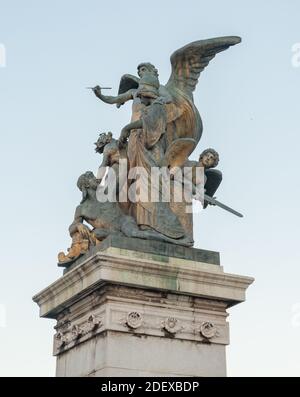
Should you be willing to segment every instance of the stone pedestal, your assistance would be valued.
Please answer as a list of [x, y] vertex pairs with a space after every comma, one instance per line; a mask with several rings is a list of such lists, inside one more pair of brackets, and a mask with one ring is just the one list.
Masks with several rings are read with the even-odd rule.
[[219, 263], [219, 256], [216, 252], [180, 247], [163, 243], [116, 237], [110, 237], [99, 246], [68, 269], [63, 276], [32, 299], [40, 306], [40, 316], [57, 319], [56, 332], [54, 339], [54, 353], [57, 357], [56, 376], [226, 376], [226, 365], [225, 348], [229, 343], [229, 331], [226, 308], [245, 300], [245, 290], [253, 282], [252, 278], [224, 273]]

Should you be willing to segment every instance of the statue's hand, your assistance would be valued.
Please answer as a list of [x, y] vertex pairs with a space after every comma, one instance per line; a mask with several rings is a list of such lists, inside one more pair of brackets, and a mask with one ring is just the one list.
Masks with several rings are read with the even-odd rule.
[[83, 239], [88, 239], [90, 235], [90, 231], [88, 227], [83, 224], [82, 225], [81, 223], [77, 225], [77, 229]]
[[96, 86], [92, 89], [95, 95], [99, 98], [101, 98], [102, 95], [100, 86], [98, 85]]
[[121, 134], [119, 139], [119, 143], [122, 148], [125, 145], [130, 134], [130, 131], [126, 129], [122, 129]]
[[[216, 204], [208, 202], [208, 205], [215, 206]], [[215, 196], [211, 197], [216, 200], [218, 198]]]

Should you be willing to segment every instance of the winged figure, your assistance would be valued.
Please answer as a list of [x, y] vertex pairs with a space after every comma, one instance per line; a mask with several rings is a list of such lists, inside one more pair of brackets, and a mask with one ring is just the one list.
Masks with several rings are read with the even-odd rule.
[[[201, 73], [217, 53], [225, 50], [241, 41], [240, 37], [230, 36], [192, 42], [174, 52], [170, 58], [172, 69], [171, 76], [165, 85], [159, 84], [158, 71], [152, 63], [142, 63], [138, 65], [138, 77], [127, 74], [121, 78], [118, 96], [107, 96], [103, 95], [99, 86], [93, 88], [95, 95], [104, 102], [120, 106], [129, 100], [133, 100], [131, 122], [122, 129], [119, 141], [119, 148], [125, 151], [128, 161], [128, 169], [135, 172], [142, 169], [145, 173], [144, 177], [139, 178], [139, 189], [129, 189], [135, 191], [134, 199], [130, 200], [128, 210], [141, 230], [154, 230], [169, 238], [176, 239], [186, 238], [191, 245], [193, 241], [193, 223], [192, 214], [186, 210], [188, 202], [185, 197], [181, 202], [158, 200], [137, 199], [140, 191], [148, 192], [154, 190], [151, 181], [151, 173], [154, 168], [165, 168], [182, 167], [188, 163], [188, 159], [200, 140], [203, 128], [200, 115], [194, 103], [193, 94]], [[163, 184], [159, 184], [156, 188], [157, 197], [163, 197]], [[171, 183], [171, 189], [175, 198], [177, 189], [181, 190], [181, 185]], [[135, 186], [132, 175], [129, 179], [130, 188]], [[172, 219], [173, 227], [165, 222]]]
[[[159, 85], [159, 95], [165, 101], [167, 112], [167, 122], [166, 131], [167, 149], [165, 155], [165, 162], [170, 163], [167, 165], [174, 165], [178, 166], [182, 165], [194, 149], [201, 138], [203, 128], [201, 118], [199, 112], [194, 104], [193, 95], [201, 73], [217, 53], [221, 52], [236, 44], [241, 43], [241, 38], [236, 36], [228, 36], [196, 41], [179, 49], [172, 54], [170, 58], [172, 70], [171, 75], [166, 85]], [[150, 63], [141, 63], [138, 67], [138, 77], [128, 74], [124, 75], [121, 79], [117, 96], [107, 96], [103, 95], [99, 86], [94, 87], [93, 91], [98, 98], [107, 103], [115, 104], [119, 107], [129, 100], [133, 100], [132, 122], [136, 121], [140, 118], [141, 112], [143, 106], [137, 94], [139, 86], [140, 80], [145, 74], [152, 74], [158, 78], [158, 72], [154, 65]]]

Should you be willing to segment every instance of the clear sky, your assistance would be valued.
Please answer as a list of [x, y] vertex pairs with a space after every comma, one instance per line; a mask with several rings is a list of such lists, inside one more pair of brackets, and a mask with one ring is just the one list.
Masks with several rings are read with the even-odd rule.
[[195, 217], [195, 247], [220, 251], [225, 272], [253, 276], [256, 280], [247, 292], [247, 302], [230, 309], [231, 345], [227, 348], [228, 376], [300, 376], [300, 295], [299, 206], [300, 198], [299, 169], [300, 123], [299, 119], [300, 69], [292, 61], [292, 47], [300, 41], [299, 19], [300, 1], [216, 0], [113, 1], [74, 1], [0, 0], [0, 42], [6, 50], [6, 67], [0, 67], [1, 228], [0, 324], [0, 375], [39, 376], [54, 376], [55, 361], [51, 354], [54, 321], [38, 318], [38, 308], [31, 297], [59, 277], [62, 272], [56, 265], [57, 253], [69, 247], [68, 227], [81, 196], [76, 186], [77, 177], [86, 170], [97, 170], [101, 157], [94, 152], [93, 144], [100, 132], [111, 130], [117, 135], [130, 118], [130, 104], [118, 109], [100, 102], [84, 87], [99, 84], [113, 87], [112, 93], [116, 93], [120, 77], [125, 73], [135, 74], [137, 63], [150, 60], [159, 70], [160, 82], [167, 82], [170, 72], [169, 57], [173, 51], [194, 40], [229, 35], [240, 35], [243, 43], [217, 55], [202, 74], [194, 96], [204, 124], [203, 137], [192, 157], [196, 159], [203, 148], [214, 147], [220, 154], [219, 168], [223, 171], [224, 178], [217, 198], [245, 214], [243, 220], [214, 207]]

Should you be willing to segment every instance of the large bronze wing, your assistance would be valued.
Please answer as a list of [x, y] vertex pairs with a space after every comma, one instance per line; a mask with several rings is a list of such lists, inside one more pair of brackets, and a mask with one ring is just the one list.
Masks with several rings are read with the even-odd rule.
[[166, 86], [169, 90], [176, 88], [180, 90], [192, 98], [192, 94], [198, 82], [200, 74], [217, 53], [226, 50], [231, 46], [241, 42], [241, 38], [236, 36], [229, 36], [225, 37], [222, 37], [203, 40], [193, 42], [179, 49], [172, 54], [170, 59], [172, 67], [172, 72], [169, 80]]
[[120, 81], [119, 89], [118, 94], [119, 95], [124, 93], [131, 89], [137, 89], [139, 85], [139, 78], [133, 75], [129, 74], [124, 74], [126, 75], [123, 75]]

